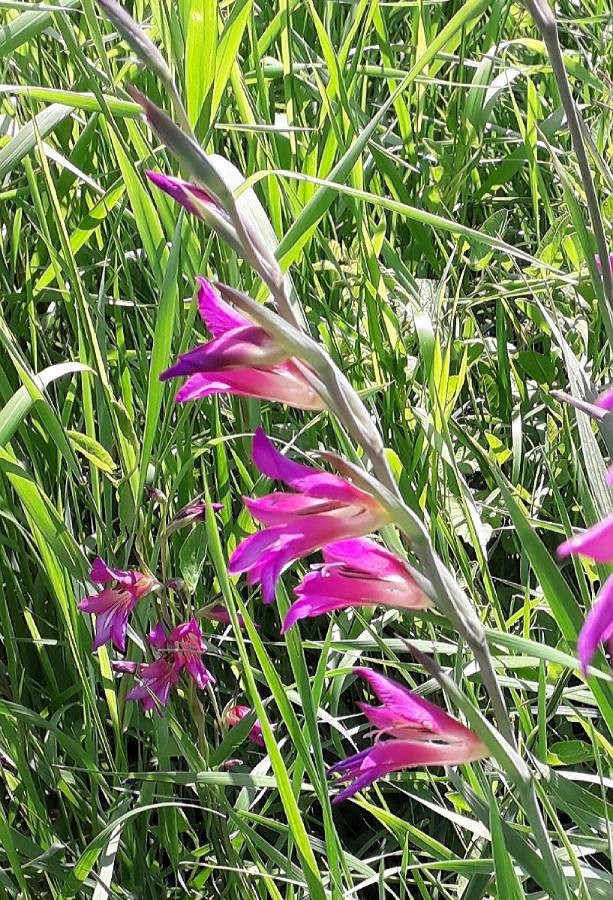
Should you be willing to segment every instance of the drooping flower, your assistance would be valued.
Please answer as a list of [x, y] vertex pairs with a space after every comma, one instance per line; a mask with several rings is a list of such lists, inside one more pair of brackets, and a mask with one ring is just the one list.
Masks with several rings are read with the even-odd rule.
[[[577, 652], [583, 674], [587, 675], [587, 670], [600, 643], [607, 644], [613, 655], [613, 576], [609, 576], [605, 582], [596, 601], [587, 615], [579, 635], [577, 645]], [[595, 525], [563, 542], [558, 548], [558, 556], [563, 557], [576, 553], [587, 556], [599, 563], [613, 563], [613, 516], [610, 516]]]
[[[386, 677], [367, 668], [354, 668], [355, 674], [367, 681], [383, 705], [379, 708], [366, 703], [357, 704], [375, 728], [377, 736], [374, 745], [332, 766], [328, 771], [340, 782], [349, 784], [334, 798], [333, 803], [338, 803], [352, 796], [387, 774], [418, 766], [437, 765], [457, 765], [481, 759], [490, 753], [475, 733], [440, 708]], [[378, 740], [384, 734], [390, 735], [392, 740]]]
[[202, 655], [207, 649], [202, 637], [202, 633], [195, 619], [191, 620], [176, 627], [167, 635], [161, 622], [154, 627], [148, 637], [149, 643], [157, 649], [164, 652], [164, 657], [169, 659], [177, 673], [184, 668], [199, 689], [205, 688], [207, 684], [215, 684], [215, 678], [206, 668], [202, 660]]
[[252, 447], [253, 462], [260, 471], [272, 479], [277, 479], [294, 489], [295, 493], [276, 492], [257, 499], [245, 498], [245, 502], [254, 518], [267, 527], [245, 539], [234, 552], [229, 563], [229, 574], [247, 573], [248, 584], [262, 584], [264, 603], [274, 602], [276, 584], [282, 572], [295, 561], [335, 541], [362, 536], [377, 529], [391, 520], [390, 514], [373, 496], [342, 477], [290, 461], [276, 449], [260, 427], [255, 434]]
[[[250, 707], [242, 705], [236, 705], [225, 711], [224, 718], [228, 726], [232, 727], [238, 724], [244, 717], [252, 712]], [[256, 719], [249, 733], [249, 738], [256, 744], [261, 747], [265, 746], [260, 723]]]
[[118, 651], [125, 653], [127, 625], [130, 614], [138, 602], [159, 584], [155, 578], [135, 570], [121, 570], [110, 567], [98, 556], [92, 566], [90, 578], [93, 583], [102, 584], [114, 582], [113, 586], [105, 588], [98, 593], [85, 598], [78, 603], [78, 608], [83, 612], [96, 615], [93, 651], [97, 649], [110, 639]]
[[127, 700], [141, 701], [145, 712], [155, 709], [161, 715], [161, 708], [167, 705], [171, 689], [179, 680], [179, 672], [171, 657], [167, 654], [150, 663], [139, 663], [128, 661], [112, 661], [112, 669], [118, 673], [135, 675], [139, 682], [127, 695]]
[[272, 400], [305, 410], [322, 410], [326, 406], [306, 378], [297, 360], [288, 356], [284, 348], [263, 329], [255, 325], [223, 300], [213, 286], [205, 278], [199, 278], [198, 302], [200, 314], [214, 339], [181, 355], [175, 364], [159, 376], [162, 381], [179, 376], [188, 376], [174, 399], [180, 403], [221, 393]]
[[419, 587], [403, 561], [370, 539], [358, 538], [337, 542], [323, 548], [324, 565], [314, 567], [295, 590], [298, 598], [289, 609], [282, 626], [282, 634], [300, 619], [316, 616], [339, 609], [379, 605], [401, 609], [424, 609], [432, 606], [432, 602]]

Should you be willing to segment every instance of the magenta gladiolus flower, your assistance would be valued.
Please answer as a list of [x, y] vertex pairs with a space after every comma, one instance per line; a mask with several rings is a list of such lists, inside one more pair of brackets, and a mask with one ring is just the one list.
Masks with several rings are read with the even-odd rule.
[[[237, 705], [225, 711], [224, 717], [227, 723], [231, 727], [237, 725], [244, 717], [252, 712], [250, 707], [241, 705]], [[256, 744], [261, 747], [265, 746], [260, 723], [256, 720], [249, 733], [249, 738]]]
[[[340, 762], [329, 769], [329, 773], [337, 777], [340, 783], [350, 782], [334, 799], [332, 803], [340, 803], [389, 773], [426, 765], [459, 765], [486, 757], [490, 753], [475, 733], [440, 708], [386, 677], [367, 668], [355, 668], [354, 673], [369, 682], [375, 694], [383, 704], [380, 708], [364, 703], [357, 704], [376, 729], [377, 739], [374, 745]], [[382, 734], [389, 734], [393, 740], [379, 740]]]
[[189, 622], [177, 626], [167, 635], [162, 623], [158, 623], [151, 631], [148, 639], [150, 644], [159, 650], [164, 651], [164, 655], [173, 665], [177, 673], [184, 668], [199, 689], [205, 688], [207, 684], [215, 684], [215, 679], [202, 662], [202, 655], [206, 650], [201, 631], [195, 619], [192, 618]]
[[[596, 401], [595, 405], [607, 411], [613, 410], [613, 388], [609, 388], [600, 395]], [[609, 482], [612, 479], [609, 477]], [[609, 476], [612, 475], [609, 472]]]
[[601, 522], [574, 536], [564, 542], [557, 548], [558, 557], [565, 557], [574, 553], [585, 555], [600, 563], [613, 563], [613, 516], [609, 516]]
[[245, 498], [245, 502], [254, 518], [266, 526], [263, 530], [250, 536], [240, 544], [231, 557], [228, 570], [230, 574], [247, 573], [248, 584], [262, 584], [264, 603], [274, 602], [276, 584], [282, 572], [296, 560], [340, 539], [358, 537], [377, 529], [391, 520], [389, 513], [373, 496], [349, 482], [345, 478], [290, 461], [275, 448], [262, 429], [257, 429], [253, 440], [252, 457], [257, 468], [270, 478], [279, 480], [294, 489], [296, 493], [273, 493], [257, 499]]
[[181, 671], [185, 669], [199, 689], [203, 689], [208, 683], [215, 683], [215, 679], [202, 663], [202, 655], [206, 650], [200, 629], [195, 620], [193, 619], [176, 627], [167, 635], [162, 623], [158, 623], [151, 631], [148, 638], [150, 644], [163, 653], [154, 662], [141, 664], [128, 661], [118, 661], [111, 663], [115, 672], [135, 675], [140, 683], [128, 693], [127, 700], [142, 700], [144, 710], [148, 711], [155, 708], [161, 713], [159, 706], [166, 707], [171, 689], [179, 680]]
[[144, 711], [157, 710], [160, 715], [162, 714], [161, 708], [167, 705], [171, 688], [179, 681], [179, 671], [168, 654], [152, 662], [140, 664], [128, 661], [114, 661], [111, 666], [115, 672], [135, 675], [140, 683], [127, 694], [127, 700], [136, 700], [142, 702]]
[[110, 567], [98, 556], [92, 566], [90, 578], [93, 583], [104, 584], [115, 581], [115, 586], [105, 588], [98, 593], [85, 598], [78, 603], [78, 608], [82, 611], [96, 616], [95, 635], [93, 643], [93, 651], [97, 649], [110, 639], [118, 651], [125, 653], [127, 625], [130, 614], [140, 599], [149, 594], [158, 583], [156, 579], [135, 570], [119, 570]]
[[577, 652], [583, 674], [587, 676], [587, 669], [591, 662], [599, 645], [604, 644], [608, 646], [609, 654], [613, 660], [613, 576], [610, 576], [605, 582], [596, 601], [587, 615], [578, 638], [577, 647]]
[[205, 190], [199, 186], [175, 177], [162, 174], [148, 169], [145, 174], [152, 183], [170, 196], [190, 212], [198, 217], [202, 218], [202, 208], [212, 208], [227, 218], [226, 214], [221, 209], [213, 198], [207, 194]]
[[255, 325], [225, 302], [206, 279], [199, 278], [198, 302], [200, 314], [214, 339], [181, 355], [175, 364], [159, 376], [162, 381], [179, 376], [188, 376], [186, 381], [174, 399], [180, 403], [221, 393], [272, 400], [305, 410], [320, 410], [326, 408], [322, 400], [308, 382], [297, 360], [288, 357], [287, 352], [263, 329]]
[[[577, 653], [584, 676], [599, 644], [608, 644], [610, 650], [613, 654], [613, 575], [605, 581], [598, 598], [588, 614], [578, 638]], [[573, 536], [558, 547], [558, 556], [563, 557], [575, 553], [587, 556], [599, 563], [613, 563], [613, 516], [610, 516], [581, 533]]]
[[404, 562], [370, 539], [357, 538], [337, 542], [323, 548], [324, 565], [314, 567], [295, 590], [298, 598], [289, 609], [282, 626], [282, 634], [300, 619], [316, 616], [339, 609], [380, 605], [392, 608], [409, 609], [424, 609], [432, 606], [432, 602], [419, 587]]

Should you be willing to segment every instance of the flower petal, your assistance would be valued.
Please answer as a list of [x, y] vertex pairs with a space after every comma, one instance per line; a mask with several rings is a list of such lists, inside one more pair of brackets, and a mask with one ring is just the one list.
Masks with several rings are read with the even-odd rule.
[[561, 544], [557, 550], [558, 556], [563, 557], [575, 553], [587, 556], [600, 563], [608, 563], [613, 562], [613, 514], [580, 534], [575, 535]]
[[309, 594], [301, 597], [291, 605], [284, 619], [281, 629], [281, 634], [284, 633], [298, 621], [305, 618], [314, 617], [340, 609], [362, 607], [373, 605], [370, 601], [358, 598], [350, 598], [333, 595], [314, 596]]
[[92, 650], [94, 652], [111, 639], [114, 620], [116, 614], [114, 610], [108, 610], [96, 616], [94, 638], [92, 644]]
[[265, 525], [281, 525], [291, 521], [294, 517], [308, 513], [324, 512], [330, 507], [328, 502], [298, 494], [275, 492], [258, 498], [244, 498], [245, 504], [255, 519]]
[[127, 633], [127, 625], [131, 608], [125, 608], [118, 611], [114, 614], [112, 619], [110, 636], [113, 645], [119, 652], [124, 653], [126, 649]]
[[608, 642], [613, 634], [613, 574], [605, 581], [598, 598], [587, 615], [579, 636], [577, 646], [577, 652], [584, 676], [586, 676], [588, 668], [595, 654], [599, 644]]
[[201, 659], [193, 654], [186, 654], [185, 667], [188, 673], [196, 685], [200, 689], [204, 689], [206, 685], [215, 683], [215, 678], [204, 665]]
[[83, 598], [77, 605], [79, 610], [86, 613], [95, 614], [100, 614], [114, 609], [121, 601], [122, 593], [114, 588], [106, 588], [96, 594]]
[[293, 488], [295, 482], [318, 473], [315, 468], [294, 462], [279, 452], [262, 428], [258, 427], [254, 435], [252, 446], [252, 460], [261, 473], [274, 480], [281, 481]]
[[282, 364], [270, 369], [240, 368], [221, 371], [214, 371], [192, 375], [178, 392], [175, 398], [177, 403], [203, 398], [214, 394], [225, 393], [283, 403], [298, 409], [317, 410], [324, 408], [322, 401], [304, 380], [299, 380], [294, 373], [283, 368], [289, 364]]
[[152, 646], [159, 650], [165, 649], [168, 645], [168, 638], [162, 622], [158, 622], [154, 628], [150, 632], [148, 636], [148, 643]]
[[262, 429], [258, 428], [255, 433], [252, 446], [252, 459], [257, 468], [271, 479], [282, 481], [297, 491], [316, 498], [335, 500], [346, 504], [355, 503], [371, 506], [376, 503], [372, 497], [343, 478], [290, 460], [278, 451]]
[[134, 582], [133, 573], [125, 570], [111, 568], [101, 557], [96, 557], [93, 562], [90, 576], [91, 582], [102, 584], [112, 581], [128, 584]]
[[447, 713], [443, 709], [379, 673], [364, 667], [356, 667], [354, 673], [369, 683], [375, 694], [387, 710], [393, 713], [398, 724], [411, 731], [411, 736], [419, 740], [429, 736], [448, 742], [466, 742], [476, 738], [473, 732]]
[[198, 293], [198, 307], [200, 315], [213, 337], [217, 338], [231, 330], [253, 324], [250, 320], [236, 310], [222, 298], [210, 282], [200, 275], [196, 280], [199, 286]]
[[365, 538], [357, 538], [338, 542], [327, 546], [322, 550], [325, 561], [330, 563], [339, 562], [344, 563], [351, 568], [363, 571], [371, 577], [384, 578], [391, 578], [395, 577], [405, 579], [411, 576], [405, 563], [396, 556], [371, 539]]

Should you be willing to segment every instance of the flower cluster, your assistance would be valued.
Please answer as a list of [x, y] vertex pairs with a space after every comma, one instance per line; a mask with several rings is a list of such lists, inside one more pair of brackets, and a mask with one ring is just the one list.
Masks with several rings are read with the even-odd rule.
[[[153, 661], [140, 663], [129, 660], [113, 660], [112, 667], [117, 674], [133, 676], [138, 682], [127, 695], [128, 700], [141, 701], [145, 712], [156, 710], [160, 715], [168, 703], [172, 688], [178, 684], [183, 670], [200, 690], [215, 684], [215, 678], [204, 664], [202, 657], [207, 651], [201, 630], [196, 620], [192, 618], [167, 632], [162, 622], [157, 622], [148, 635], [149, 647], [158, 654]], [[94, 561], [90, 575], [92, 583], [105, 585], [101, 591], [85, 598], [78, 605], [80, 610], [95, 616], [94, 651], [110, 640], [115, 648], [124, 654], [126, 647], [129, 616], [141, 599], [162, 587], [158, 579], [135, 570], [123, 570], [110, 567], [98, 556]], [[203, 610], [204, 617], [227, 624], [231, 621], [228, 612], [220, 603]], [[260, 726], [256, 721], [251, 732], [251, 737], [258, 746], [262, 744]], [[236, 707], [241, 713], [235, 720], [227, 719], [227, 725], [236, 724], [242, 717], [251, 711], [248, 707]]]
[[[184, 668], [199, 689], [215, 680], [202, 661], [202, 655], [206, 650], [201, 631], [194, 618], [188, 622], [178, 625], [168, 636], [161, 621], [152, 629], [148, 638], [150, 646], [161, 652], [160, 656], [152, 662], [141, 664], [127, 660], [113, 661], [112, 666], [117, 673], [134, 675], [140, 683], [128, 695], [128, 700], [141, 700], [145, 711], [167, 706], [171, 688], [178, 683], [181, 672]], [[98, 556], [94, 561], [90, 575], [91, 582], [106, 585], [99, 593], [87, 597], [78, 604], [80, 610], [96, 616], [93, 650], [97, 649], [109, 640], [118, 651], [125, 653], [129, 616], [139, 601], [153, 591], [162, 587], [158, 579], [135, 570], [123, 570], [111, 568]]]

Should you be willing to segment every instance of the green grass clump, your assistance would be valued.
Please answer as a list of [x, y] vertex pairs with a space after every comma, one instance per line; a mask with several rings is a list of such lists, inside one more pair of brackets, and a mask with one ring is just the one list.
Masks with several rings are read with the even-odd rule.
[[[474, 658], [444, 618], [365, 610], [305, 621], [280, 638], [280, 617], [304, 568], [289, 572], [277, 608], [262, 606], [260, 592], [228, 578], [225, 561], [253, 525], [239, 498], [265, 489], [249, 459], [251, 435], [259, 424], [298, 454], [330, 447], [353, 459], [356, 453], [332, 417], [226, 397], [180, 407], [156, 376], [202, 335], [194, 298], [194, 277], [202, 273], [262, 297], [260, 282], [230, 249], [146, 182], [146, 167], [177, 174], [176, 162], [155, 142], [125, 88], [131, 83], [170, 111], [166, 93], [90, 0], [33, 4], [6, 0], [0, 14], [0, 343], [0, 891], [6, 897], [399, 898], [612, 897], [610, 832], [613, 680], [603, 656], [586, 684], [575, 659], [577, 633], [606, 571], [582, 560], [559, 567], [554, 552], [565, 534], [613, 512], [605, 471], [613, 451], [612, 427], [559, 403], [552, 388], [590, 400], [610, 379], [609, 313], [595, 269], [583, 188], [545, 47], [523, 6], [505, 3], [270, 2], [194, 0], [132, 4], [132, 12], [169, 62], [197, 139], [250, 177], [280, 242], [279, 255], [316, 335], [364, 398], [381, 430], [400, 490], [481, 614], [499, 679], [566, 883], [544, 864], [515, 785], [493, 760], [457, 771], [423, 770], [397, 775], [331, 812], [324, 769], [364, 744], [351, 669], [356, 661], [395, 673], [441, 704], [445, 700], [403, 640], [432, 655], [471, 704], [490, 715]], [[77, 610], [96, 553], [119, 566], [142, 566], [185, 585], [165, 598], [169, 620], [178, 621], [222, 601], [245, 616], [246, 632], [201, 619], [216, 691], [198, 692], [184, 683], [164, 717], [145, 717], [112, 672], [107, 648], [92, 657], [90, 624]], [[611, 9], [601, 0], [579, 7], [564, 0], [556, 8], [567, 70], [582, 115], [605, 231], [613, 237]], [[247, 741], [252, 718], [228, 732], [222, 711], [237, 703], [255, 707], [269, 742], [265, 752]], [[224, 509], [189, 527], [166, 530], [175, 513], [200, 493]], [[132, 658], [143, 658], [146, 632], [159, 615], [154, 597], [140, 603], [132, 619]], [[150, 488], [163, 492], [167, 502], [152, 502]]]

